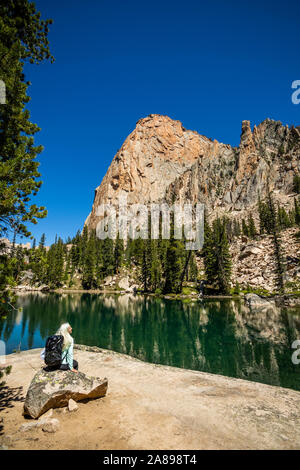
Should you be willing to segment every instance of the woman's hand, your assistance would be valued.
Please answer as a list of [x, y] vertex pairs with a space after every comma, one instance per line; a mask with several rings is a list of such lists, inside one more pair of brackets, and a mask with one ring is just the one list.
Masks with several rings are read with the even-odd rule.
[[72, 369], [72, 372], [78, 373], [78, 370], [74, 369]]

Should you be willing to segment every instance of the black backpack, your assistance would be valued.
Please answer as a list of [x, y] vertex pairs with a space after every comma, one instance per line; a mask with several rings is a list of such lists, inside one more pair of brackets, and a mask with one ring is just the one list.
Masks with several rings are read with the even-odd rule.
[[46, 365], [47, 365], [51, 367], [60, 367], [62, 360], [62, 353], [63, 341], [64, 339], [62, 335], [53, 335], [49, 337], [48, 337], [46, 341], [45, 352], [45, 360], [44, 358]]

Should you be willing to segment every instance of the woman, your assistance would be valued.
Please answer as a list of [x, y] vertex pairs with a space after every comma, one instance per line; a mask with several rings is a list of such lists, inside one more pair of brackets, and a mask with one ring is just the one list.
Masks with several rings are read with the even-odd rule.
[[63, 323], [60, 327], [56, 333], [56, 335], [62, 335], [64, 339], [63, 341], [62, 356], [62, 361], [61, 365], [60, 370], [70, 370], [76, 373], [78, 372], [78, 362], [73, 359], [73, 351], [74, 341], [71, 335], [72, 331], [72, 328], [69, 323]]

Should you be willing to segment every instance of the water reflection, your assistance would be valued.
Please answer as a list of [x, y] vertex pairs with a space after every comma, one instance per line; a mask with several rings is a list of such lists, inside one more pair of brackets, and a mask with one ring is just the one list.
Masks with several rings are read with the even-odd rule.
[[157, 363], [227, 375], [300, 390], [300, 366], [294, 365], [291, 360], [291, 345], [294, 339], [300, 339], [300, 316], [290, 310], [277, 308], [275, 304], [263, 309], [250, 311], [242, 301], [224, 300], [207, 300], [200, 302], [185, 303], [181, 301], [126, 295], [60, 294], [49, 294], [34, 293], [20, 296], [18, 302], [23, 308], [23, 312], [14, 311], [4, 322], [0, 323], [0, 337], [7, 342], [7, 351], [11, 352], [20, 345], [21, 350], [44, 346], [45, 338], [55, 332], [60, 324], [68, 320], [72, 325], [76, 343], [94, 345], [132, 355], [146, 361]]

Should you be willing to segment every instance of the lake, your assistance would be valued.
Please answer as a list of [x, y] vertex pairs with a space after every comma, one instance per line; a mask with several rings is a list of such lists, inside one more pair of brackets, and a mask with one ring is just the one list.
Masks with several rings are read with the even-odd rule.
[[16, 350], [24, 350], [43, 347], [48, 336], [55, 333], [61, 323], [68, 321], [72, 326], [75, 343], [101, 347], [130, 355], [149, 362], [191, 369], [296, 389], [300, 391], [300, 365], [293, 364], [292, 355], [294, 351], [291, 347], [293, 341], [300, 338], [300, 309], [278, 308], [274, 306], [252, 312], [242, 301], [227, 299], [206, 299], [201, 301], [187, 302], [179, 300], [162, 299], [149, 296], [81, 294], [77, 293], [63, 294], [52, 294], [33, 293], [20, 295], [18, 299], [18, 305], [23, 311], [14, 311], [4, 320], [0, 321], [0, 339], [6, 341], [6, 350], [8, 354]]

